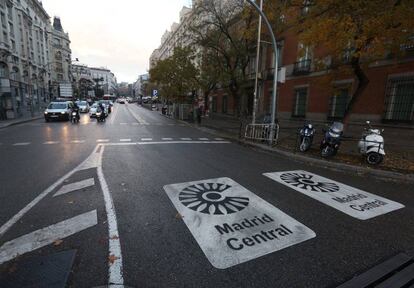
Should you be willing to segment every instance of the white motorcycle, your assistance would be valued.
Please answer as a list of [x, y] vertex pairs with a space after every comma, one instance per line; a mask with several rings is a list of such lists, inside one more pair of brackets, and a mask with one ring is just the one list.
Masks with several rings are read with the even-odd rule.
[[369, 128], [364, 131], [361, 139], [358, 144], [358, 147], [361, 154], [365, 156], [368, 164], [372, 165], [376, 165], [380, 164], [383, 160], [385, 155], [384, 146], [384, 138], [380, 135], [384, 130], [380, 131], [379, 129], [373, 129], [371, 125], [370, 126], [370, 121], [366, 121]]

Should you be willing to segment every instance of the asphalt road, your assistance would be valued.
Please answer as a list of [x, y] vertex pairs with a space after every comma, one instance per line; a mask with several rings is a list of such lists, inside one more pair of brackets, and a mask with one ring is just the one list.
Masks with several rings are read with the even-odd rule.
[[[401, 251], [414, 257], [414, 202], [412, 186], [402, 183], [393, 183], [316, 167], [290, 159], [244, 147], [164, 117], [156, 111], [149, 111], [134, 104], [118, 104], [105, 123], [97, 123], [84, 114], [80, 123], [35, 121], [0, 130], [0, 280], [19, 276], [21, 264], [34, 257], [52, 255], [58, 252], [76, 249], [76, 255], [68, 281], [67, 287], [90, 287], [118, 284], [133, 287], [334, 287]], [[364, 220], [356, 216], [360, 211], [354, 209], [350, 214], [298, 191], [303, 183], [311, 190], [316, 181], [297, 183], [298, 190], [264, 176], [263, 173], [288, 171], [303, 170], [330, 179], [331, 186], [338, 190], [342, 183], [404, 205], [393, 211]], [[231, 198], [218, 199], [216, 186], [211, 193], [191, 202], [195, 189], [175, 204], [175, 193], [165, 185], [188, 182], [210, 183], [223, 176], [244, 186], [244, 190], [232, 182], [230, 190], [222, 192], [249, 195], [247, 207], [233, 206], [231, 211], [213, 203]], [[274, 224], [289, 223], [286, 214], [297, 223], [273, 236], [252, 236], [268, 223], [256, 220], [257, 228], [243, 227], [242, 220], [264, 217], [270, 213]], [[216, 225], [240, 223], [232, 228], [234, 232], [220, 232]], [[383, 209], [365, 205], [364, 215]], [[318, 195], [328, 195], [323, 191], [312, 191]], [[359, 195], [359, 190], [352, 190], [352, 195]], [[394, 207], [391, 202], [383, 207]], [[305, 227], [314, 233], [307, 233]], [[273, 215], [281, 215], [279, 220]], [[85, 180], [90, 182], [82, 186]]]

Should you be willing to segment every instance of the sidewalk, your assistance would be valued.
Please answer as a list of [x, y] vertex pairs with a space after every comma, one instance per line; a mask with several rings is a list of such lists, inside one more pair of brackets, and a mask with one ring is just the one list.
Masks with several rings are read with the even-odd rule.
[[41, 119], [43, 118], [43, 114], [39, 112], [35, 112], [32, 118], [32, 116], [31, 113], [28, 113], [16, 119], [5, 120], [1, 120], [0, 123], [0, 129], [2, 129], [10, 126], [17, 125], [23, 123], [29, 122], [35, 120]]
[[[326, 162], [332, 162], [348, 164], [360, 167], [364, 167], [375, 170], [383, 170], [407, 174], [414, 174], [414, 146], [412, 142], [414, 138], [414, 129], [385, 128], [383, 135], [385, 139], [385, 147], [386, 155], [383, 163], [376, 167], [369, 166], [358, 152], [357, 144], [364, 127], [359, 125], [350, 125], [345, 134], [339, 151], [337, 155], [331, 159], [327, 160], [321, 158], [319, 148], [323, 133], [321, 132], [323, 125], [316, 125], [316, 133], [311, 150], [305, 153], [297, 152], [297, 132], [301, 127], [301, 123], [281, 122], [278, 144], [272, 149], [296, 154], [302, 158], [317, 159]], [[242, 139], [244, 135], [244, 122], [242, 128], [239, 120], [233, 117], [218, 115], [214, 115], [210, 118], [203, 118], [200, 126], [218, 131], [230, 138], [237, 139]], [[262, 147], [264, 143], [257, 143]]]

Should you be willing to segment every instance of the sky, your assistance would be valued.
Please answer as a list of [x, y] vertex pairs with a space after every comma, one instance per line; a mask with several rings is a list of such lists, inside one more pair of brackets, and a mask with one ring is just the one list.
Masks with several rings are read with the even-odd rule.
[[161, 37], [165, 31], [170, 29], [173, 22], [178, 22], [180, 9], [184, 6], [189, 6], [191, 0], [43, 0], [43, 6], [53, 21], [53, 16], [60, 16], [64, 31], [68, 33], [71, 41], [72, 59], [78, 58], [80, 63], [90, 66], [106, 67], [113, 71], [119, 82], [134, 82], [140, 74], [145, 74], [148, 70], [150, 54], [160, 45]]

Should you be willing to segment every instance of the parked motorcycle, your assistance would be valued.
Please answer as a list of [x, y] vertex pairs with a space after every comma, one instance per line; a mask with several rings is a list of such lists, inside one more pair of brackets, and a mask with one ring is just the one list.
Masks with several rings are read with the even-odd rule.
[[305, 152], [309, 150], [312, 144], [315, 132], [315, 130], [312, 124], [308, 123], [306, 123], [303, 128], [299, 131], [300, 139], [299, 149], [301, 152]]
[[78, 112], [76, 111], [72, 111], [71, 118], [71, 122], [74, 123], [79, 123], [80, 119], [80, 116]]
[[366, 127], [362, 135], [362, 137], [358, 144], [358, 147], [361, 154], [365, 156], [368, 164], [372, 165], [376, 165], [380, 164], [383, 160], [385, 155], [384, 146], [384, 138], [380, 135], [384, 130], [380, 131], [379, 129], [375, 129], [371, 126], [370, 121], [365, 121], [368, 126], [368, 130]]
[[324, 134], [324, 137], [321, 143], [320, 148], [321, 152], [321, 156], [325, 158], [330, 157], [336, 155], [338, 150], [341, 143], [341, 139], [343, 134], [343, 129], [344, 127], [342, 123], [338, 122], [333, 122], [333, 123], [329, 128], [327, 132], [324, 128], [323, 130]]

